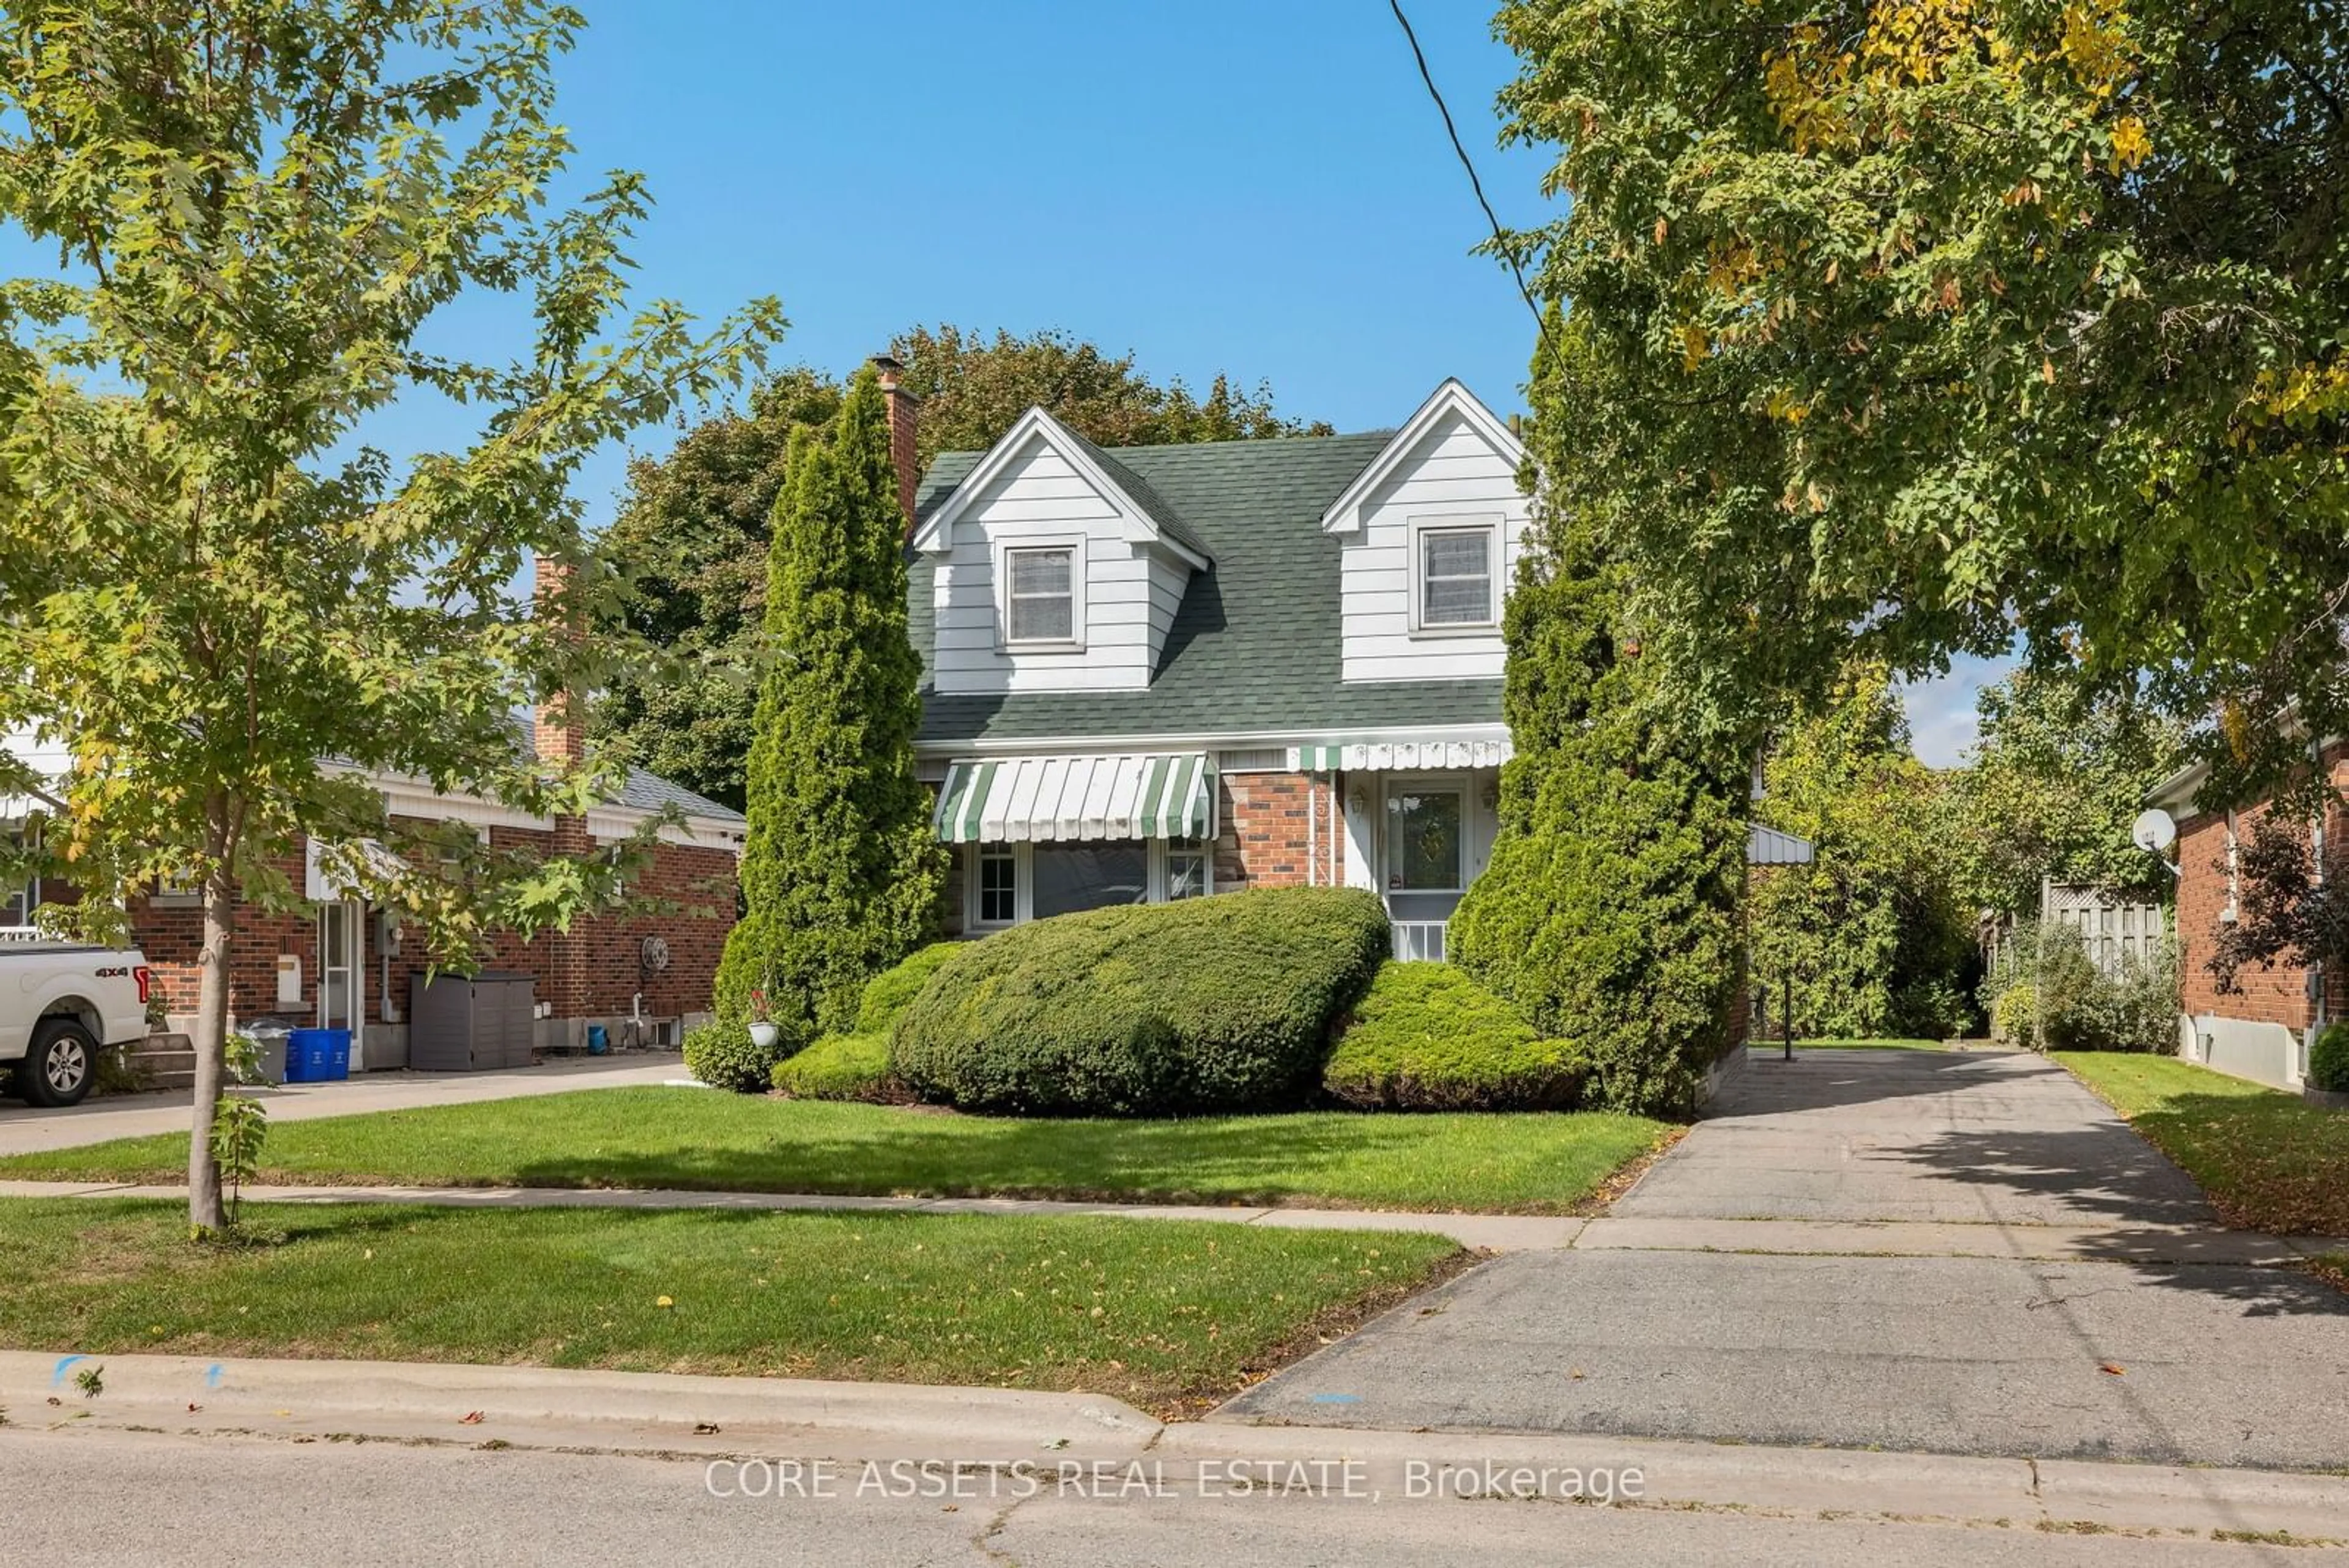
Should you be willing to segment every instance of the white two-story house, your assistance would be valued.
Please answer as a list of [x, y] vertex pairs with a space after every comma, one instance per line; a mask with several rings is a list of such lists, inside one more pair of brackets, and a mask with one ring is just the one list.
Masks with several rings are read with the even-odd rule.
[[[1379, 889], [1390, 909], [1402, 957], [1444, 957], [1445, 920], [1490, 856], [1499, 769], [1511, 749], [1502, 713], [1502, 607], [1529, 514], [1512, 430], [1457, 381], [1445, 381], [1398, 431], [1211, 444], [1100, 449], [1035, 409], [988, 452], [943, 454], [920, 479], [912, 510], [912, 626], [926, 670], [919, 756], [937, 793], [936, 831], [957, 849], [960, 928], [970, 933], [1103, 904], [1171, 899], [1265, 885], [1346, 885]], [[892, 392], [901, 454], [911, 451], [912, 398]]]

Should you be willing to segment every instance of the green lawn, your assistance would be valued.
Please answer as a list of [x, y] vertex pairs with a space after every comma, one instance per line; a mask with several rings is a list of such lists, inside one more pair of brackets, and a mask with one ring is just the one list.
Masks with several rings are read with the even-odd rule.
[[2054, 1056], [2195, 1179], [2230, 1223], [2270, 1232], [2349, 1235], [2349, 1115], [2318, 1108], [2295, 1096], [2168, 1057], [2120, 1054], [2058, 1053]]
[[[602, 1187], [1266, 1203], [1456, 1211], [1562, 1212], [1586, 1199], [1624, 1163], [1656, 1148], [1674, 1130], [1661, 1122], [1605, 1113], [1403, 1115], [1324, 1113], [1150, 1121], [995, 1119], [903, 1107], [775, 1099], [681, 1088], [643, 1086], [282, 1124], [270, 1129], [260, 1180], [267, 1183]], [[181, 1181], [186, 1137], [171, 1135], [0, 1158], [0, 1177]]]
[[10, 1263], [0, 1274], [0, 1347], [98, 1355], [137, 1352], [424, 1360], [1076, 1389], [1117, 1396], [1166, 1414], [1222, 1397], [1447, 1269], [1463, 1256], [1452, 1241], [1423, 1234], [1262, 1230], [1212, 1223], [1073, 1218], [595, 1210], [472, 1210], [386, 1206], [254, 1206], [247, 1224], [284, 1234], [283, 1244], [223, 1249], [188, 1243], [180, 1205], [130, 1200], [0, 1199]]

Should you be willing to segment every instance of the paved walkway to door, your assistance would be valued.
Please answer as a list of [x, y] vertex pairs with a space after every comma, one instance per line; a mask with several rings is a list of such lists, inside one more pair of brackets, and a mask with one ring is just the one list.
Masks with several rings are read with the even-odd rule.
[[2349, 1298], [2292, 1265], [2292, 1252], [2222, 1231], [2191, 1183], [2057, 1065], [2020, 1054], [1813, 1051], [1787, 1064], [1759, 1054], [1702, 1124], [1569, 1249], [1498, 1257], [1264, 1383], [1225, 1407], [1220, 1418], [1413, 1428], [1536, 1430], [1987, 1454], [2316, 1469], [2349, 1466]]

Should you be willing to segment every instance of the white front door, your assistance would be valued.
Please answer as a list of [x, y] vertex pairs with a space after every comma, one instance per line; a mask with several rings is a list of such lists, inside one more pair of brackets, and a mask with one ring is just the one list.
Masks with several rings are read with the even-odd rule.
[[1386, 783], [1381, 850], [1381, 886], [1394, 927], [1398, 958], [1440, 960], [1445, 956], [1444, 928], [1465, 889], [1469, 875], [1471, 818], [1468, 780], [1457, 776], [1392, 777]]
[[356, 899], [322, 903], [319, 907], [318, 947], [317, 1026], [324, 1028], [357, 1029], [360, 1017], [363, 961], [361, 936], [363, 904]]

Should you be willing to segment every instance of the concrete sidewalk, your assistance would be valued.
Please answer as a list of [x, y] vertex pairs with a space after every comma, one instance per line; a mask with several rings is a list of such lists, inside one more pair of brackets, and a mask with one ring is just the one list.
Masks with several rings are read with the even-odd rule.
[[[281, 1085], [257, 1092], [275, 1123], [377, 1112], [517, 1098], [595, 1088], [657, 1085], [688, 1077], [679, 1055], [656, 1053], [550, 1060], [532, 1067], [470, 1073], [392, 1072], [359, 1075], [343, 1082]], [[0, 1108], [0, 1156], [38, 1152], [129, 1137], [187, 1131], [191, 1096], [184, 1090], [98, 1097], [63, 1111], [32, 1108], [12, 1102]]]
[[[458, 1208], [609, 1208], [639, 1210], [839, 1210], [994, 1215], [1081, 1216], [1207, 1221], [1281, 1228], [1409, 1231], [1447, 1235], [1466, 1247], [1498, 1253], [1547, 1251], [1661, 1251], [1869, 1257], [1956, 1257], [2286, 1268], [2320, 1254], [2349, 1252], [2349, 1239], [2292, 1238], [2185, 1226], [2024, 1226], [1982, 1223], [1622, 1219], [1471, 1214], [1280, 1206], [1194, 1205], [1008, 1199], [613, 1189], [261, 1186], [243, 1189], [250, 1201], [304, 1204], [388, 1203]], [[185, 1201], [184, 1186], [0, 1179], [0, 1199], [116, 1198]]]
[[[1207, 1221], [1295, 1229], [1413, 1231], [1445, 1235], [1470, 1248], [1497, 1252], [1569, 1247], [1588, 1222], [1582, 1219], [1296, 1208], [1061, 1201], [982, 1198], [939, 1198], [644, 1189], [248, 1186], [242, 1194], [247, 1201], [318, 1204], [393, 1203], [465, 1208], [611, 1208], [641, 1210], [841, 1210], [987, 1215], [1084, 1216]], [[0, 1180], [0, 1198], [127, 1198], [185, 1202], [185, 1187]]]
[[[1308, 1496], [1359, 1483], [1401, 1494], [1409, 1465], [1461, 1478], [1488, 1497], [1553, 1485], [1567, 1472], [1640, 1473], [1639, 1503], [1669, 1510], [1715, 1509], [1808, 1518], [1928, 1519], [2055, 1531], [2288, 1532], [2302, 1541], [2349, 1538], [2349, 1479], [2252, 1471], [2041, 1462], [1597, 1437], [1509, 1436], [1161, 1422], [1112, 1397], [1078, 1394], [470, 1366], [0, 1353], [0, 1403], [8, 1408], [11, 1440], [38, 1442], [45, 1433], [260, 1434], [300, 1440], [354, 1436], [452, 1445], [861, 1463], [905, 1459], [1002, 1469], [1023, 1462], [1044, 1476], [1149, 1477], [1160, 1496], [1198, 1495], [1210, 1481], [1253, 1473], [1269, 1492]], [[96, 1369], [102, 1391], [85, 1397], [75, 1378]]]

